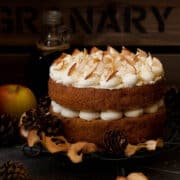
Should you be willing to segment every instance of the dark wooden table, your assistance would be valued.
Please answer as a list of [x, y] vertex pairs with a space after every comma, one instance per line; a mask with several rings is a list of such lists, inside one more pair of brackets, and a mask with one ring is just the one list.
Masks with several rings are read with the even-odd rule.
[[73, 164], [63, 155], [53, 155], [45, 153], [40, 154], [39, 156], [33, 157], [26, 156], [22, 150], [22, 146], [18, 146], [14, 147], [0, 148], [0, 164], [8, 160], [20, 161], [27, 167], [32, 178], [36, 180], [46, 179], [51, 180], [115, 180], [118, 175], [126, 175], [131, 172], [138, 171], [142, 172], [149, 177], [150, 180], [180, 180], [180, 146], [178, 146], [164, 150], [160, 153], [154, 154], [154, 156], [148, 156], [144, 158], [135, 159], [129, 160], [114, 160], [108, 159], [104, 160], [96, 157], [90, 157], [85, 159], [83, 163], [77, 164]]

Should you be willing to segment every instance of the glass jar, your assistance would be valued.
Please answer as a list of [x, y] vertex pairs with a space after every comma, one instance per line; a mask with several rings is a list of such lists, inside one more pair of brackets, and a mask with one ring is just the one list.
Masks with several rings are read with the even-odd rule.
[[26, 70], [27, 76], [27, 85], [33, 90], [37, 97], [43, 96], [47, 95], [48, 91], [48, 90], [49, 68], [53, 61], [58, 58], [61, 54], [63, 52], [67, 51], [70, 47], [70, 30], [63, 24], [62, 19], [62, 15], [60, 11], [55, 10], [51, 10], [43, 13], [42, 20], [42, 28], [40, 38], [36, 44], [36, 46], [29, 61], [28, 62]]

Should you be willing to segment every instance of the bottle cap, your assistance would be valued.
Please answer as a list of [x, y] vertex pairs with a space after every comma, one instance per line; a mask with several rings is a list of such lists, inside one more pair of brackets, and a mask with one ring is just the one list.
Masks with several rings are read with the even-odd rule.
[[60, 11], [56, 10], [47, 10], [49, 11], [45, 11], [43, 14], [42, 21], [43, 19], [43, 24], [53, 25], [60, 24], [61, 24], [62, 15]]

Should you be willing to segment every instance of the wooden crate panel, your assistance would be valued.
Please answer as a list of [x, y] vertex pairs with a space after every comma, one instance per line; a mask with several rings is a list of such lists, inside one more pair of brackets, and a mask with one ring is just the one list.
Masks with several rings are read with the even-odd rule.
[[72, 44], [79, 45], [105, 45], [109, 44], [114, 45], [172, 45], [180, 46], [180, 17], [180, 3], [178, 0], [169, 2], [170, 1], [159, 1], [161, 0], [147, 2], [143, 0], [127, 1], [123, 0], [115, 1], [108, 1], [98, 0], [94, 1], [66, 0], [57, 1], [53, 0], [47, 0], [46, 2], [25, 0], [27, 1], [19, 0], [7, 2], [4, 1], [0, 3], [0, 45], [31, 45], [38, 39], [41, 27], [41, 23], [40, 18], [43, 10], [53, 8], [60, 9], [63, 15], [64, 22], [72, 31]]

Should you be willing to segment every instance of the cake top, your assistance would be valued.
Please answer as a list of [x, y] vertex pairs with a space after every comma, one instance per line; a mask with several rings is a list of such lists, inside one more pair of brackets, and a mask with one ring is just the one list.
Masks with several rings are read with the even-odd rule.
[[89, 53], [85, 48], [83, 52], [77, 49], [76, 48], [72, 54], [67, 54], [63, 53], [59, 58], [54, 61], [50, 68], [50, 78], [54, 80], [57, 83], [61, 83], [65, 85], [70, 85], [79, 88], [87, 88], [87, 87], [103, 89], [117, 89], [129, 87], [139, 86], [147, 84], [152, 84], [159, 80], [163, 78], [164, 74], [163, 67], [161, 63], [156, 57], [152, 57], [151, 53], [147, 53], [138, 48], [136, 54], [130, 51], [123, 47], [120, 52], [109, 46], [106, 51], [101, 50], [95, 47], [92, 48]]

